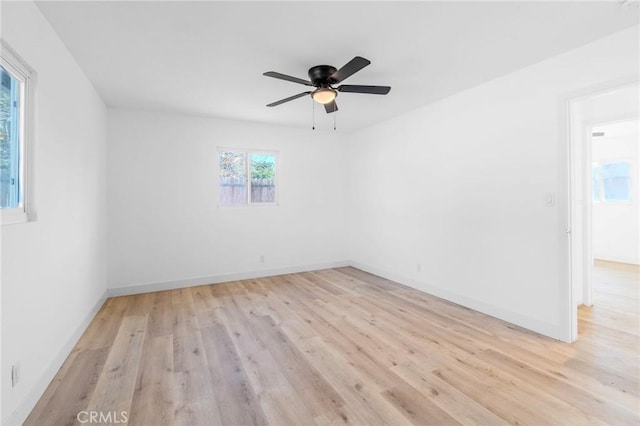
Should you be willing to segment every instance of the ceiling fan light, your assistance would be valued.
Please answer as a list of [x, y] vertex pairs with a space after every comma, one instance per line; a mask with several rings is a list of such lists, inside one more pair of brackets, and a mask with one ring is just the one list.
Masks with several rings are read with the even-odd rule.
[[312, 95], [313, 100], [321, 104], [327, 104], [331, 102], [336, 98], [337, 94], [335, 90], [328, 88], [321, 88], [314, 91]]

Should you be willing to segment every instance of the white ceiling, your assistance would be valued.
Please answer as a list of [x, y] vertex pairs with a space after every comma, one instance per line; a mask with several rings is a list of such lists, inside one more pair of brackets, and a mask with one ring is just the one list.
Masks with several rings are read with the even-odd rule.
[[[343, 93], [338, 96], [338, 128], [343, 131], [355, 130], [492, 79], [638, 23], [638, 8], [619, 6], [619, 1], [599, 2], [344, 2], [166, 2], [162, 1], [126, 2], [45, 2], [37, 5], [65, 43], [109, 106], [174, 112], [272, 123], [297, 127], [311, 127], [312, 101], [305, 97], [274, 108], [265, 108], [266, 104], [307, 90], [305, 86], [261, 76], [264, 71], [275, 71], [307, 79], [307, 69], [316, 64], [334, 65], [338, 68], [357, 55], [368, 58], [372, 64], [347, 80], [346, 84], [391, 85], [393, 90], [386, 96]], [[316, 105], [316, 125], [324, 130], [332, 128], [332, 118]]]

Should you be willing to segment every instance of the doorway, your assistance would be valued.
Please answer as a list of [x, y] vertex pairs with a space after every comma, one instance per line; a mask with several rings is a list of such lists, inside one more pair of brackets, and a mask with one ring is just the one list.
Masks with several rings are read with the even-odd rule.
[[640, 212], [638, 205], [640, 198], [639, 170], [640, 166], [640, 151], [638, 147], [638, 125], [640, 89], [638, 82], [587, 94], [569, 101], [570, 203], [570, 226], [568, 232], [570, 239], [570, 251], [572, 326], [571, 341], [578, 339], [578, 307], [593, 305], [593, 283], [594, 263], [595, 259], [628, 264], [639, 264]]

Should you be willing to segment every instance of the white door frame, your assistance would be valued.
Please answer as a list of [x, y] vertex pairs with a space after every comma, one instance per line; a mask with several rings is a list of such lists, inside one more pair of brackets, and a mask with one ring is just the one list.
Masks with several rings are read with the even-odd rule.
[[592, 306], [592, 277], [593, 273], [592, 222], [592, 193], [593, 189], [592, 176], [592, 128], [597, 123], [592, 123], [583, 121], [582, 128], [582, 177], [581, 175], [583, 193], [582, 194], [582, 263], [582, 291], [581, 304], [585, 306]]
[[[591, 130], [594, 125], [631, 119], [637, 116], [614, 116], [589, 122], [581, 119], [576, 123], [572, 121], [574, 109], [582, 101], [591, 97], [633, 85], [637, 85], [640, 80], [639, 76], [635, 75], [565, 95], [561, 100], [561, 127], [564, 127], [566, 161], [560, 163], [566, 168], [561, 170], [560, 177], [565, 180], [567, 209], [559, 213], [567, 222], [566, 230], [567, 240], [566, 250], [567, 258], [561, 252], [561, 262], [566, 269], [563, 275], [568, 278], [567, 288], [561, 291], [562, 310], [561, 317], [569, 329], [564, 333], [568, 342], [577, 341], [578, 333], [577, 305], [575, 296], [576, 287], [582, 287], [581, 302], [589, 307], [592, 303], [592, 280], [593, 262], [592, 247], [591, 154], [592, 140]], [[579, 124], [579, 138], [575, 134], [575, 126]], [[576, 280], [580, 280], [582, 284], [578, 286]], [[575, 164], [582, 165], [576, 170]]]

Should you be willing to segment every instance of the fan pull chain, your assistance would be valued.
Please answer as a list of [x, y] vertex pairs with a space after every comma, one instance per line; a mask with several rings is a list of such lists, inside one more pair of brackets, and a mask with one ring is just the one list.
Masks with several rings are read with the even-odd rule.
[[315, 103], [312, 99], [312, 130], [315, 130]]
[[335, 102], [334, 104], [334, 110], [333, 114], [334, 118], [334, 132], [336, 129], [336, 118], [337, 112], [335, 108]]

